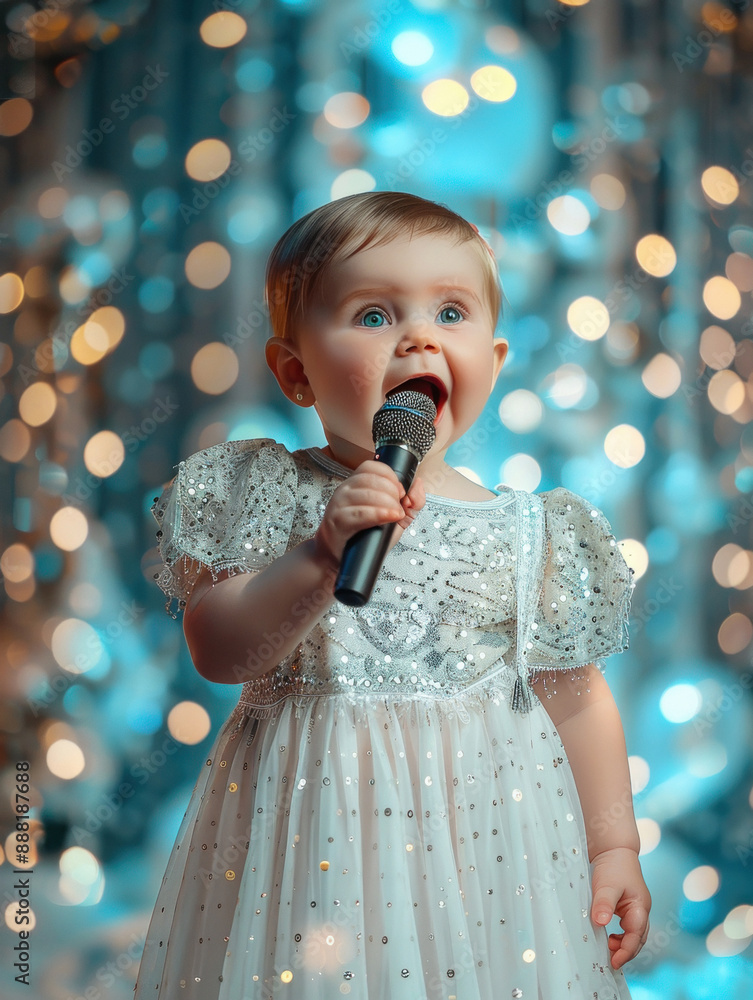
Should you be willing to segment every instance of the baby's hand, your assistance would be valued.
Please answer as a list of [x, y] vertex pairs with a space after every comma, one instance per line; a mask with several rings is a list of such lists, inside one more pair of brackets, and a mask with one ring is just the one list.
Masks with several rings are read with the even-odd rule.
[[323, 559], [339, 567], [346, 542], [361, 529], [392, 522], [398, 525], [389, 545], [391, 549], [425, 503], [425, 493], [420, 479], [416, 477], [407, 495], [393, 470], [382, 462], [372, 459], [364, 462], [336, 489], [327, 507], [314, 539], [317, 551]]
[[616, 970], [636, 956], [646, 941], [648, 934], [651, 897], [643, 878], [637, 853], [629, 848], [614, 848], [602, 852], [594, 858], [592, 876], [593, 902], [591, 917], [595, 925], [602, 927], [609, 923], [614, 913], [619, 916], [623, 934], [609, 934], [608, 942], [612, 965]]

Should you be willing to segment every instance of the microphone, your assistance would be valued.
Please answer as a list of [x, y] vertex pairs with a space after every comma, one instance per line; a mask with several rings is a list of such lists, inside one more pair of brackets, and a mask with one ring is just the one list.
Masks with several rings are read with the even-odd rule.
[[[427, 395], [418, 391], [405, 390], [392, 393], [374, 416], [372, 430], [376, 452], [374, 458], [385, 463], [393, 469], [407, 493], [412, 483], [418, 466], [433, 445], [436, 434], [434, 423], [437, 412], [433, 400]], [[364, 529], [352, 536], [345, 545], [339, 573], [335, 585], [334, 596], [345, 605], [360, 607], [368, 602], [397, 524], [389, 523]]]

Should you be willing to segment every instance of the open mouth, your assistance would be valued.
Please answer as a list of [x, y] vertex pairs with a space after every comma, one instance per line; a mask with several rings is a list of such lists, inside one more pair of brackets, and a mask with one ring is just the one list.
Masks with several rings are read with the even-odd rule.
[[398, 391], [414, 391], [423, 393], [431, 398], [437, 410], [437, 417], [435, 423], [439, 420], [447, 398], [448, 394], [443, 382], [438, 377], [431, 375], [426, 375], [407, 380], [390, 390], [390, 395]]

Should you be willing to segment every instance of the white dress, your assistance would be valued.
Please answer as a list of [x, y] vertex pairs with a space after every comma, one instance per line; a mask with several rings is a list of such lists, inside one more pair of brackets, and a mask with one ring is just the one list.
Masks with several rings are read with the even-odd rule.
[[[240, 701], [219, 734], [196, 783], [157, 897], [136, 988], [136, 1000], [273, 1000], [329, 1000], [346, 996], [354, 1000], [629, 999], [624, 974], [611, 968], [606, 930], [592, 925], [590, 869], [582, 810], [564, 748], [539, 698], [512, 704], [516, 680], [534, 671], [570, 671], [625, 648], [632, 579], [602, 513], [564, 488], [536, 496], [507, 488], [489, 501], [465, 502], [432, 496], [387, 557], [370, 603], [358, 609], [333, 601], [323, 615], [300, 603], [291, 609], [291, 621], [311, 620], [309, 635], [275, 670], [243, 686]], [[292, 452], [265, 438], [217, 445], [187, 459], [154, 506], [163, 565], [156, 582], [183, 604], [200, 569], [254, 572], [314, 533], [330, 496], [349, 471], [314, 448]]]

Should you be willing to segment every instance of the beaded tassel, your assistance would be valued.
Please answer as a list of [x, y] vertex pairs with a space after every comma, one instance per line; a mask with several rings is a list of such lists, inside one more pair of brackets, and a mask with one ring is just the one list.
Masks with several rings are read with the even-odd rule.
[[532, 694], [528, 680], [518, 675], [514, 683], [511, 701], [511, 706], [514, 711], [524, 714], [530, 711], [533, 705], [533, 699]]

